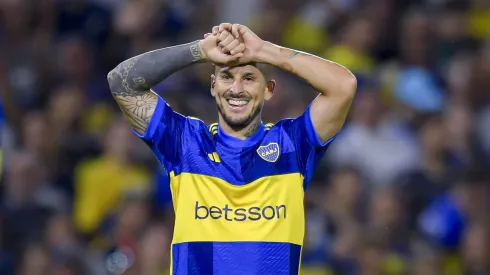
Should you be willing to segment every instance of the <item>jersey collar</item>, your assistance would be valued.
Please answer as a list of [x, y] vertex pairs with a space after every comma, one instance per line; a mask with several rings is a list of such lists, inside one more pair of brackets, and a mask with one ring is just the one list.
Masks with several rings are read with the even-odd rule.
[[252, 136], [248, 138], [243, 140], [232, 136], [224, 132], [220, 126], [219, 124], [218, 127], [218, 132], [217, 134], [220, 140], [221, 140], [230, 147], [240, 147], [240, 148], [253, 146], [254, 145], [262, 139], [265, 133], [265, 128], [262, 122], [261, 122], [260, 126], [257, 132]]

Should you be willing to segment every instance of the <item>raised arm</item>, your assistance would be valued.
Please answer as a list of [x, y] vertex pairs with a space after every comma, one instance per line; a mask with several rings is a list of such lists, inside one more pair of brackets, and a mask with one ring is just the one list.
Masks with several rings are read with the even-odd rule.
[[172, 74], [194, 63], [209, 61], [219, 64], [226, 64], [232, 62], [241, 57], [245, 46], [235, 39], [228, 41], [225, 46], [225, 53], [232, 49], [238, 52], [233, 56], [222, 52], [218, 47], [217, 37], [210, 36], [204, 39], [181, 45], [156, 50], [145, 53], [129, 59], [121, 63], [109, 73], [107, 77], [111, 92], [131, 126], [140, 134], [144, 134], [148, 126], [150, 120], [155, 110], [158, 99], [158, 95], [149, 89], [159, 83]]
[[245, 64], [251, 62], [270, 64], [290, 72], [303, 79], [315, 88], [320, 94], [313, 102], [310, 108], [310, 116], [316, 133], [322, 143], [326, 142], [339, 132], [345, 121], [357, 87], [357, 81], [354, 75], [346, 68], [338, 64], [310, 54], [286, 48], [272, 44], [261, 39], [247, 27], [242, 25], [225, 23], [213, 28], [213, 34], [217, 35], [224, 30], [231, 32], [234, 36], [243, 39], [246, 49], [243, 57], [239, 59], [239, 63]]
[[257, 61], [273, 65], [290, 72], [302, 78], [318, 91], [321, 93], [312, 103], [310, 109], [310, 114], [312, 122], [316, 132], [322, 143], [326, 142], [338, 133], [345, 121], [357, 88], [357, 81], [354, 75], [346, 68], [338, 64], [310, 54], [278, 46], [266, 41], [257, 56]]
[[199, 62], [203, 60], [203, 55], [198, 40], [190, 43], [161, 49], [145, 53], [129, 59], [121, 63], [109, 73], [107, 77], [111, 92], [131, 126], [140, 134], [144, 134], [156, 107], [158, 95], [149, 89], [159, 83], [175, 72], [194, 63]]

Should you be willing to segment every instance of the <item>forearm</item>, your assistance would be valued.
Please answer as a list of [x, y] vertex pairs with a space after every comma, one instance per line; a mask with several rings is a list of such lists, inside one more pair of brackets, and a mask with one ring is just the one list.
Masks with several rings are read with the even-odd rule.
[[311, 85], [323, 95], [328, 96], [354, 92], [356, 85], [356, 79], [350, 71], [344, 67], [334, 62], [306, 53], [278, 46], [266, 41], [258, 56], [258, 62], [273, 65], [291, 73], [303, 79]]
[[121, 63], [108, 74], [108, 80], [111, 92], [115, 96], [134, 96], [141, 95], [146, 92], [152, 87], [159, 83], [172, 74], [192, 64], [202, 61], [203, 57], [198, 40], [190, 43], [160, 49], [145, 53], [129, 59]]

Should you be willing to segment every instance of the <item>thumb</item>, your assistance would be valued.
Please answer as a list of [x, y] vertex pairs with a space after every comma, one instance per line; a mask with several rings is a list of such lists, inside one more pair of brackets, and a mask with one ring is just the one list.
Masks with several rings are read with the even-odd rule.
[[206, 38], [210, 35], [212, 34], [210, 33], [206, 33], [205, 35], [204, 33], [204, 38]]
[[244, 35], [248, 30], [249, 29], [245, 26], [240, 24], [234, 24], [232, 28], [235, 32], [234, 34], [233, 32], [234, 36], [236, 32], [236, 37], [238, 37], [240, 35]]
[[235, 38], [239, 38], [239, 32], [238, 30], [239, 24], [233, 24], [232, 27], [232, 33]]

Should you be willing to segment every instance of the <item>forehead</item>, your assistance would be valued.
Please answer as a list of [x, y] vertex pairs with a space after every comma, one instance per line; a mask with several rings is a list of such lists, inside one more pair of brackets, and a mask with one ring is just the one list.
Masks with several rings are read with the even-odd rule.
[[241, 65], [243, 66], [227, 67], [222, 67], [216, 66], [215, 71], [217, 73], [226, 72], [234, 75], [237, 74], [241, 75], [248, 74], [254, 74], [259, 75], [263, 74], [261, 72], [256, 66], [252, 65]]

